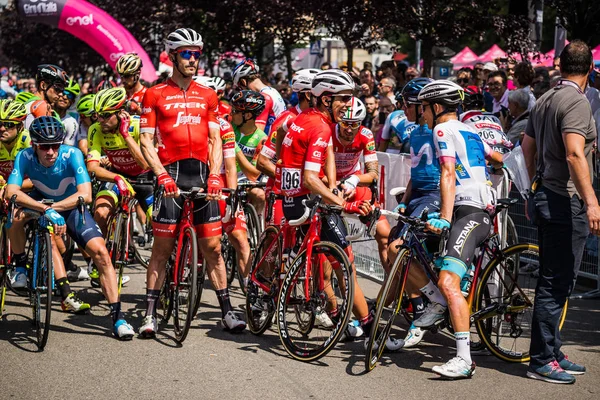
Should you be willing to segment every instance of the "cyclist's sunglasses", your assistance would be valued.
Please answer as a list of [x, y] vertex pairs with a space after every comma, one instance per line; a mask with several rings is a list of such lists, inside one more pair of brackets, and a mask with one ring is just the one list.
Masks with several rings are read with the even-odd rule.
[[333, 95], [332, 97], [336, 98], [341, 101], [345, 103], [350, 102], [353, 96], [351, 95]]
[[462, 79], [457, 79], [457, 82], [460, 83], [469, 83], [470, 79], [468, 78], [460, 78]]
[[342, 121], [344, 120], [340, 121], [340, 126], [343, 128], [349, 128], [356, 129], [360, 127], [361, 123], [360, 121], [351, 121], [353, 122], [347, 121]]
[[177, 51], [177, 53], [185, 60], [189, 60], [192, 56], [197, 60], [199, 59], [202, 53], [201, 51], [183, 50]]
[[75, 97], [76, 97], [75, 94], [72, 93], [66, 90], [63, 90], [62, 94], [66, 97], [71, 101], [74, 101]]
[[7, 129], [16, 128], [19, 124], [19, 122], [5, 121], [0, 121], [0, 127], [4, 127]]
[[44, 151], [48, 151], [51, 149], [54, 151], [58, 151], [61, 145], [61, 143], [52, 143], [50, 144], [38, 144], [37, 146], [40, 150]]
[[104, 113], [96, 113], [98, 119], [106, 120], [110, 118], [118, 112], [106, 112]]
[[56, 83], [49, 87], [53, 89], [54, 89], [55, 92], [60, 93], [64, 93], [65, 89], [64, 85]]

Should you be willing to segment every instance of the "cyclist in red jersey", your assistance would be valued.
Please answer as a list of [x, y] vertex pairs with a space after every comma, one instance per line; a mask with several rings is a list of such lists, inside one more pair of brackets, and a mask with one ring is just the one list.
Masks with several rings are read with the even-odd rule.
[[269, 86], [264, 84], [260, 78], [259, 68], [252, 59], [247, 58], [235, 67], [233, 73], [233, 85], [238, 88], [252, 90], [261, 93], [265, 99], [265, 109], [256, 119], [256, 126], [267, 134], [269, 134], [271, 126], [277, 117], [286, 110], [285, 102], [277, 90]]
[[217, 116], [218, 98], [214, 91], [194, 82], [192, 78], [196, 74], [203, 44], [201, 36], [192, 29], [181, 28], [169, 34], [165, 42], [167, 51], [174, 66], [172, 77], [165, 82], [148, 89], [143, 101], [143, 113], [141, 117], [141, 144], [143, 155], [158, 179], [158, 184], [164, 186], [166, 196], [153, 222], [154, 242], [147, 273], [147, 312], [139, 332], [142, 337], [153, 337], [156, 332], [156, 304], [165, 274], [165, 265], [174, 248], [176, 229], [183, 202], [178, 195], [179, 187], [187, 191], [193, 187], [206, 186], [207, 198], [195, 201], [193, 215], [200, 250], [205, 258], [209, 276], [218, 298], [222, 313], [223, 326], [230, 331], [240, 331], [245, 329], [245, 322], [241, 321], [233, 311], [227, 287], [225, 266], [221, 255], [220, 240], [222, 227], [218, 203], [221, 193], [220, 171], [223, 157], [219, 123]]
[[120, 57], [115, 68], [121, 79], [127, 94], [127, 99], [136, 102], [127, 107], [129, 112], [133, 114], [141, 114], [141, 107], [142, 101], [147, 89], [140, 81], [140, 77], [142, 65], [141, 58], [135, 53], [127, 53]]
[[[278, 138], [283, 139], [289, 128], [296, 117], [301, 112], [310, 108], [312, 81], [314, 77], [320, 70], [314, 69], [304, 69], [296, 72], [292, 80], [292, 90], [298, 94], [299, 102], [297, 106], [285, 111], [274, 121], [267, 139], [258, 156], [257, 163], [257, 169], [269, 177], [265, 190], [265, 194], [267, 198], [273, 189], [275, 174], [275, 167], [278, 157], [277, 150]], [[280, 225], [283, 218], [282, 200], [276, 200], [270, 221], [265, 221], [267, 224]], [[279, 148], [281, 147], [281, 143], [279, 143]]]
[[[370, 201], [372, 196], [371, 190], [364, 185], [369, 185], [375, 180], [379, 178], [379, 169], [373, 133], [360, 124], [366, 116], [366, 107], [360, 99], [354, 97], [351, 105], [338, 123], [332, 128], [334, 132], [332, 138], [336, 172], [336, 184], [340, 184], [344, 191], [344, 197], [355, 201], [360, 200]], [[378, 221], [375, 237], [377, 242], [380, 259], [383, 265], [387, 265], [387, 249], [390, 227], [386, 218], [382, 216]], [[363, 174], [360, 162], [361, 155], [363, 155], [365, 164]]]
[[[323, 183], [325, 159], [332, 134], [331, 124], [341, 119], [350, 105], [355, 84], [350, 75], [340, 70], [328, 70], [317, 73], [313, 80], [311, 92], [314, 97], [315, 108], [311, 108], [298, 115], [283, 140], [280, 159], [276, 167], [276, 187], [287, 197], [282, 206], [286, 220], [298, 219], [304, 213], [304, 207], [301, 202], [314, 194], [322, 196], [325, 202], [341, 206], [348, 213], [365, 215], [371, 211], [370, 203], [366, 201], [347, 201], [335, 194]], [[351, 246], [346, 239], [347, 231], [340, 215], [334, 214], [323, 217], [321, 238], [335, 243], [344, 249], [353, 264], [354, 258]], [[353, 312], [358, 319], [363, 332], [369, 333], [372, 323], [372, 318], [362, 291], [353, 272], [355, 287], [353, 303]], [[348, 336], [356, 336], [348, 327]]]

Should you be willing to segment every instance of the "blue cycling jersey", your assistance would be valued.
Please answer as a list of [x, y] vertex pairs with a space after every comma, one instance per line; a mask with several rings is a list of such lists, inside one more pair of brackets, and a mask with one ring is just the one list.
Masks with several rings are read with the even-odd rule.
[[440, 177], [441, 173], [439, 160], [436, 154], [435, 146], [433, 136], [433, 132], [426, 126], [417, 126], [410, 135], [411, 174], [412, 186], [412, 190], [429, 192], [439, 190]]
[[74, 147], [66, 145], [61, 145], [59, 149], [57, 158], [53, 166], [47, 168], [40, 164], [33, 148], [29, 148], [22, 151], [17, 155], [14, 164], [14, 168], [8, 180], [7, 184], [13, 184], [21, 186], [26, 177], [30, 178], [35, 189], [46, 199], [50, 199], [56, 201], [60, 201], [76, 193], [78, 185], [90, 182], [89, 174], [86, 168], [83, 155], [81, 151]]
[[403, 110], [396, 110], [389, 114], [385, 122], [381, 137], [385, 140], [390, 140], [393, 135], [397, 136], [401, 144], [409, 140], [411, 132], [419, 126], [419, 125], [408, 120]]

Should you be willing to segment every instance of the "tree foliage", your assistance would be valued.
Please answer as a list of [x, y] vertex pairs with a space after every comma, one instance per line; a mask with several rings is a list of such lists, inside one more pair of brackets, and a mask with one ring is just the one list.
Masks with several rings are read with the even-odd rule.
[[568, 30], [570, 39], [580, 39], [591, 45], [596, 41], [600, 39], [600, 8], [597, 1], [577, 0], [545, 0], [545, 6], [555, 8], [557, 16], [562, 26]]
[[[528, 35], [528, 21], [523, 17], [507, 15], [506, 0], [355, 0], [330, 0], [325, 4], [320, 0], [307, 0], [296, 2], [280, 0], [181, 0], [177, 2], [153, 2], [145, 0], [130, 0], [126, 3], [109, 0], [90, 0], [104, 10], [129, 30], [156, 62], [166, 34], [178, 27], [185, 26], [195, 29], [202, 34], [205, 43], [204, 54], [208, 65], [213, 65], [218, 55], [228, 51], [237, 51], [256, 58], [264, 66], [277, 58], [284, 59], [291, 73], [292, 50], [307, 43], [317, 27], [325, 27], [332, 36], [340, 38], [348, 49], [348, 63], [352, 65], [353, 49], [359, 48], [373, 51], [384, 37], [398, 37], [422, 40], [425, 69], [431, 64], [431, 47], [448, 45], [456, 47], [458, 41], [468, 39], [481, 41], [485, 37], [489, 40], [490, 32], [494, 32], [493, 37], [501, 38], [509, 51], [527, 52], [531, 45]], [[53, 27], [23, 21], [12, 6], [0, 13], [0, 52], [18, 69], [31, 73], [40, 61], [51, 61], [61, 64], [72, 73], [83, 73], [87, 68], [105, 65], [99, 55], [85, 43]], [[583, 7], [584, 1], [548, 0], [561, 14], [566, 26], [585, 36], [585, 30], [598, 31], [598, 11], [593, 6]], [[273, 43], [277, 44], [280, 53], [272, 53]], [[573, 2], [576, 6], [566, 7]]]

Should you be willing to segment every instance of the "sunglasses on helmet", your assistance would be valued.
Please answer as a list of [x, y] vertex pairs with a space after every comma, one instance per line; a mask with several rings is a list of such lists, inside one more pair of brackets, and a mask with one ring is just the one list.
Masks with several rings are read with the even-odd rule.
[[185, 60], [190, 60], [192, 56], [197, 60], [199, 59], [202, 53], [201, 51], [185, 50], [181, 50], [176, 52]]
[[0, 127], [4, 127], [7, 129], [15, 128], [17, 127], [19, 123], [18, 122], [6, 121], [0, 121]]

